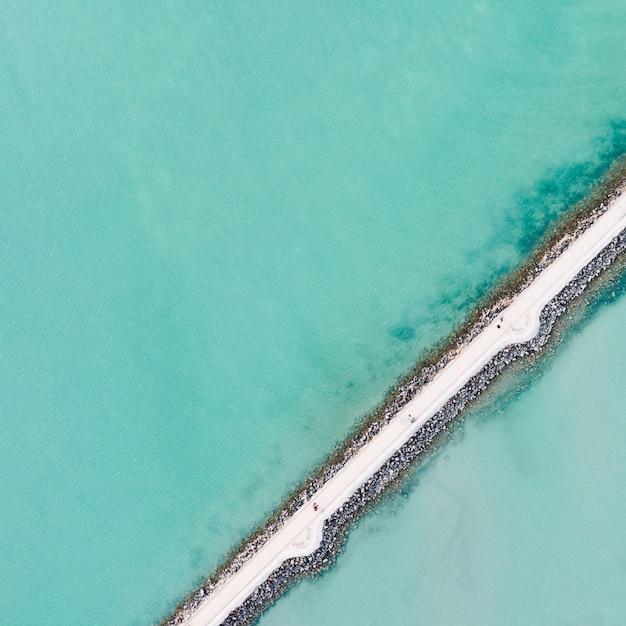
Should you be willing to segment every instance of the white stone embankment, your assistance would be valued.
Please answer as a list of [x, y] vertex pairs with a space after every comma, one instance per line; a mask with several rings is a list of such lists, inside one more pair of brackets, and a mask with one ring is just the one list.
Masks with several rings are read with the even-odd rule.
[[243, 624], [253, 618], [261, 607], [283, 590], [291, 578], [324, 566], [329, 560], [341, 530], [409, 464], [469, 401], [478, 395], [508, 363], [543, 346], [556, 319], [575, 296], [626, 247], [626, 193], [613, 200], [609, 207], [548, 266], [518, 293], [505, 308], [470, 341], [382, 427], [378, 433], [359, 449], [314, 493], [307, 493], [308, 501], [292, 515], [229, 576], [223, 578], [200, 599], [192, 612], [169, 623], [183, 623], [189, 626], [216, 626], [220, 624]]

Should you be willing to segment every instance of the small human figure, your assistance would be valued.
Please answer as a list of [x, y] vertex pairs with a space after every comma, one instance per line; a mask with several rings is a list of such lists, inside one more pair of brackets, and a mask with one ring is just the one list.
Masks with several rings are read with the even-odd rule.
[[318, 510], [318, 506], [317, 503], [314, 502], [313, 505], [314, 511], [317, 511]]

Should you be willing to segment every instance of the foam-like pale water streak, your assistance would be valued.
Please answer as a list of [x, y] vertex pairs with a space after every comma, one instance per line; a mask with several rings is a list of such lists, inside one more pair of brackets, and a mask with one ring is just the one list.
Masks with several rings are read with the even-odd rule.
[[531, 251], [544, 231], [624, 151], [625, 67], [621, 36], [626, 20], [621, 2], [515, 3], [405, 2], [344, 8], [333, 2], [268, 1], [263, 3], [183, 1], [151, 4], [112, 2], [101, 8], [68, 0], [34, 3], [6, 0], [0, 14], [0, 280], [0, 615], [8, 624], [146, 624], [164, 617], [333, 447], [427, 348], [446, 336], [490, 286]]
[[626, 368], [626, 299], [622, 296], [616, 303], [602, 309], [560, 348], [538, 379], [536, 373], [531, 387], [504, 405], [495, 403], [466, 419], [461, 433], [413, 476], [406, 491], [364, 519], [350, 537], [346, 551], [332, 570], [314, 582], [306, 581], [283, 598], [260, 621], [261, 626], [358, 623], [370, 625], [431, 624], [619, 624], [626, 613], [626, 543], [624, 485], [626, 478], [626, 422], [623, 408], [626, 398], [622, 375]]

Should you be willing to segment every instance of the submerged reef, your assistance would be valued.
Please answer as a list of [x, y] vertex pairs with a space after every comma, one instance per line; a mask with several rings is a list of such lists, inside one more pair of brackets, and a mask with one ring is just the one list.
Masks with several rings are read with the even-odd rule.
[[[526, 343], [508, 345], [497, 354], [453, 396], [367, 481], [325, 521], [321, 546], [310, 555], [286, 560], [236, 609], [222, 623], [229, 626], [240, 626], [253, 623], [268, 606], [291, 585], [303, 576], [312, 576], [329, 567], [342, 549], [346, 532], [365, 511], [401, 482], [411, 466], [424, 456], [450, 427], [464, 409], [481, 395], [509, 364], [541, 353], [548, 343], [557, 320], [588, 286], [626, 250], [626, 229], [618, 235], [563, 288], [541, 311], [539, 332]], [[291, 496], [268, 522], [238, 548], [211, 578], [185, 600], [168, 619], [163, 622], [163, 626], [175, 626], [183, 624], [207, 598], [218, 583], [233, 574], [298, 510], [363, 446], [368, 442], [426, 385], [524, 289], [590, 226], [626, 188], [626, 180], [623, 169], [557, 228], [541, 249], [536, 252], [529, 262], [495, 292], [458, 331], [451, 336], [447, 343], [420, 363], [396, 388], [388, 398], [352, 436]]]

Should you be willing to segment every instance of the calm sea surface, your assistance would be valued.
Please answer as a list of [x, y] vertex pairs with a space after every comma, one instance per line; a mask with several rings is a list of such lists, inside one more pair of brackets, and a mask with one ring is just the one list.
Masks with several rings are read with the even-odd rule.
[[[4, 622], [38, 625], [150, 625], [162, 617], [316, 465], [426, 349], [446, 336], [498, 279], [521, 262], [548, 228], [626, 148], [625, 2], [594, 2], [363, 2], [349, 9], [336, 2], [269, 1], [217, 3], [191, 0], [147, 3], [6, 0], [0, 8], [0, 566], [0, 614]], [[536, 464], [492, 433], [513, 421], [498, 416], [454, 447], [449, 463], [434, 461], [427, 477], [446, 467], [450, 490], [466, 494], [451, 504], [433, 487], [412, 489], [410, 500], [425, 528], [431, 513], [449, 521], [429, 529], [432, 561], [420, 561], [420, 581], [453, 534], [448, 505], [464, 520], [469, 551], [488, 537], [477, 512], [491, 514], [489, 533], [514, 546], [513, 495], [487, 487], [470, 496], [478, 461], [470, 458], [480, 446], [480, 470], [494, 479], [514, 463]], [[577, 443], [551, 435], [561, 425], [524, 414], [516, 422], [521, 441], [544, 441], [546, 455], [558, 444], [563, 464], [580, 453]], [[346, 569], [347, 560], [378, 554], [371, 567], [404, 568], [375, 538], [361, 551], [359, 530], [343, 563], [309, 593], [320, 594]], [[565, 585], [551, 556], [539, 548], [524, 563], [543, 572], [535, 600], [541, 605], [547, 583]], [[533, 518], [539, 532], [565, 522], [574, 506], [558, 500]], [[552, 464], [533, 473], [536, 496], [553, 502]], [[418, 596], [422, 607], [437, 607], [446, 563]], [[588, 453], [601, 466], [607, 460], [603, 440]], [[547, 385], [537, 385], [533, 401], [551, 403]], [[598, 553], [612, 550], [614, 537], [607, 532]], [[290, 610], [293, 594], [266, 617]], [[382, 514], [381, 537], [397, 522]], [[613, 384], [598, 376], [598, 389], [614, 394]], [[565, 385], [568, 365], [553, 365]], [[611, 569], [595, 569], [611, 585]], [[509, 596], [493, 597], [505, 611]]]

